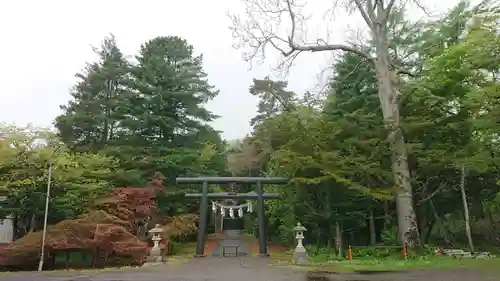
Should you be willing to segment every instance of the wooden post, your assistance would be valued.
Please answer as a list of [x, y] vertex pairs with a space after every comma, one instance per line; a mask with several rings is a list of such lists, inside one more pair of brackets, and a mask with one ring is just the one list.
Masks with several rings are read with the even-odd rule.
[[262, 257], [268, 257], [267, 249], [266, 232], [265, 210], [264, 207], [263, 187], [260, 181], [259, 183], [259, 180], [256, 184], [256, 190], [258, 195], [257, 200], [257, 211], [259, 227], [259, 256]]

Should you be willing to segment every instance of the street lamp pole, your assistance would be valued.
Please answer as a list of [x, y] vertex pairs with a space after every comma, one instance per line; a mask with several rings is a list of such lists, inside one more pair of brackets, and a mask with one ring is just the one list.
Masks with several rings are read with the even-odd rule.
[[54, 156], [55, 156], [59, 149], [59, 147], [57, 147], [54, 151], [49, 163], [48, 174], [47, 186], [45, 203], [44, 220], [43, 230], [42, 237], [42, 242], [41, 247], [40, 258], [38, 267], [38, 271], [41, 272], [43, 269], [45, 250], [45, 246], [47, 230], [48, 222], [48, 215], [50, 196], [51, 186], [51, 182]]
[[42, 237], [42, 241], [38, 271], [41, 272], [43, 267], [45, 251], [45, 246], [47, 227], [48, 216], [48, 212], [50, 196], [51, 183], [52, 171], [52, 161], [49, 165], [48, 172], [48, 176], [47, 187], [45, 204], [44, 221], [43, 232]]

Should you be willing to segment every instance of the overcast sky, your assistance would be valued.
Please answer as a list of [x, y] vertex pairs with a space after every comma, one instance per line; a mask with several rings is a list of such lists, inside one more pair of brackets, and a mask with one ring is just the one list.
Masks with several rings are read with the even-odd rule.
[[[253, 77], [261, 78], [272, 73], [270, 66], [274, 66], [279, 57], [276, 53], [268, 53], [268, 60], [262, 65], [249, 70], [249, 65], [242, 60], [242, 51], [232, 48], [233, 39], [228, 28], [230, 21], [226, 15], [227, 11], [238, 12], [242, 7], [239, 0], [144, 0], [140, 1], [122, 0], [87, 0], [83, 1], [53, 0], [18, 0], [0, 2], [0, 53], [2, 57], [0, 65], [0, 122], [12, 122], [22, 125], [29, 123], [49, 127], [60, 112], [59, 105], [64, 104], [69, 100], [68, 88], [75, 83], [74, 74], [82, 69], [86, 61], [91, 61], [95, 58], [90, 45], [97, 45], [110, 32], [116, 35], [119, 46], [126, 55], [133, 55], [144, 41], [159, 36], [177, 35], [186, 39], [194, 46], [196, 53], [204, 53], [204, 67], [209, 76], [209, 81], [220, 90], [220, 95], [208, 105], [211, 110], [222, 117], [214, 123], [215, 128], [222, 131], [225, 139], [241, 138], [250, 131], [249, 121], [255, 114], [256, 100], [247, 92]], [[308, 11], [316, 15], [308, 26], [311, 38], [317, 34], [329, 34], [329, 41], [339, 43], [346, 39], [346, 31], [362, 26], [356, 15], [349, 17], [342, 13], [327, 21], [323, 20], [324, 7], [332, 0], [308, 0]], [[290, 88], [300, 93], [306, 90], [315, 90], [318, 86], [318, 75], [329, 63], [329, 54], [305, 54], [300, 56], [289, 76]], [[459, 0], [441, 0], [437, 2], [428, 0], [431, 10], [437, 12], [450, 7]]]

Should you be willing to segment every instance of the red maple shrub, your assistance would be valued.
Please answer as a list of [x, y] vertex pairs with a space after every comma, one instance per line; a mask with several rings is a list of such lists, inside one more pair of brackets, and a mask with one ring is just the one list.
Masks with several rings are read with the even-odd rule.
[[[106, 256], [112, 254], [130, 257], [133, 264], [142, 264], [145, 260], [148, 254], [147, 243], [141, 241], [135, 236], [125, 229], [126, 224], [120, 225], [123, 221], [103, 211], [97, 211], [83, 215], [81, 218], [73, 220], [65, 220], [47, 228], [46, 247], [46, 253], [55, 253], [63, 251], [73, 250], [77, 252], [86, 252], [93, 253], [95, 257], [102, 253]], [[38, 231], [29, 233], [16, 241], [0, 253], [0, 266], [28, 269], [36, 268], [39, 258], [39, 254], [41, 249], [42, 231]]]
[[131, 228], [129, 230], [135, 233], [135, 229], [137, 221], [146, 218], [155, 216], [157, 212], [156, 200], [156, 196], [164, 187], [163, 182], [164, 176], [156, 172], [149, 186], [140, 188], [130, 187], [115, 188], [110, 193], [108, 197], [97, 202], [98, 209], [104, 210], [124, 221], [129, 221]]
[[[77, 219], [62, 221], [47, 228], [45, 253], [55, 253], [63, 251], [88, 252], [93, 254], [94, 260], [99, 259], [103, 254], [105, 261], [109, 255], [128, 257], [131, 263], [140, 265], [145, 261], [149, 251], [147, 243], [142, 241], [135, 235], [137, 230], [137, 221], [147, 217], [155, 216], [157, 210], [155, 198], [157, 193], [163, 188], [163, 178], [160, 174], [156, 174], [149, 187], [139, 188], [126, 187], [113, 189], [109, 196], [96, 204], [96, 209], [82, 215]], [[0, 253], [0, 267], [31, 269], [36, 267], [41, 249], [42, 231], [32, 232], [17, 240]]]
[[117, 188], [112, 191], [109, 197], [104, 200], [100, 204], [105, 211], [125, 221], [133, 223], [138, 219], [156, 214], [156, 208], [155, 195], [158, 190], [154, 187], [147, 187], [141, 188], [125, 187], [123, 188]]

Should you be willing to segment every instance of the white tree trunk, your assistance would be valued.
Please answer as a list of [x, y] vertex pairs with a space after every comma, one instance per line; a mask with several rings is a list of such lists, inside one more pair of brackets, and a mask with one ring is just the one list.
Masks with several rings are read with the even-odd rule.
[[342, 234], [341, 227], [339, 222], [336, 222], [336, 229], [335, 233], [336, 233], [335, 237], [335, 241], [336, 245], [337, 256], [341, 258], [342, 256]]
[[394, 78], [395, 74], [391, 68], [387, 33], [385, 27], [377, 25], [372, 32], [375, 43], [377, 57], [375, 63], [379, 91], [378, 91], [384, 122], [388, 131], [388, 140], [390, 149], [392, 153], [392, 168], [393, 170], [396, 198], [398, 229], [398, 235], [400, 243], [412, 247], [420, 244], [415, 212], [413, 205], [412, 194], [412, 188], [410, 180], [410, 174], [407, 159], [407, 154], [405, 142], [400, 125], [399, 101], [398, 92], [395, 86]]
[[466, 235], [468, 240], [469, 247], [471, 252], [474, 252], [474, 246], [471, 233], [470, 222], [470, 218], [469, 211], [466, 194], [465, 188], [466, 182], [465, 183], [466, 177], [466, 173], [465, 168], [462, 164], [461, 171], [460, 188], [463, 206], [464, 210], [465, 226]]

